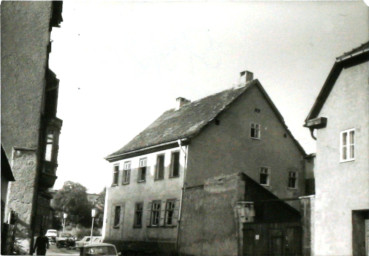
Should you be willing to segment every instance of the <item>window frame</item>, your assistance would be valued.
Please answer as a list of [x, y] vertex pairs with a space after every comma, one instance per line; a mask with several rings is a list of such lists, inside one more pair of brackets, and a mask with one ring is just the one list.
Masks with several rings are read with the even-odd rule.
[[[147, 170], [147, 157], [143, 158], [140, 158], [139, 161], [138, 173], [137, 182], [140, 183], [146, 182]], [[145, 174], [143, 177], [142, 175], [143, 169]], [[142, 164], [144, 161], [144, 165]]]
[[[251, 139], [253, 139], [260, 140], [261, 138], [261, 124], [257, 123], [254, 123], [254, 122], [250, 124], [250, 133], [249, 135]], [[254, 133], [255, 135], [255, 131], [257, 136], [253, 136], [252, 137], [253, 129], [255, 130]]]
[[[121, 218], [122, 210], [122, 206], [120, 205], [115, 205], [113, 209], [114, 210], [113, 212], [114, 214], [112, 226], [113, 226], [113, 229], [118, 229], [120, 228]], [[118, 210], [119, 208], [119, 213], [117, 217], [117, 208]], [[118, 223], [116, 223], [117, 218], [118, 218]]]
[[[160, 227], [160, 223], [161, 205], [161, 200], [153, 200], [151, 204], [150, 219], [150, 227]], [[155, 209], [154, 208], [155, 205], [159, 205], [159, 208]], [[154, 224], [154, 217], [156, 221], [157, 219], [157, 223]], [[157, 216], [154, 216], [154, 214], [157, 214]]]
[[[270, 186], [270, 180], [271, 172], [271, 168], [266, 166], [263, 166], [259, 168], [259, 184], [263, 186]], [[267, 170], [266, 182], [267, 180], [266, 184], [261, 183], [261, 175], [264, 174], [266, 174], [262, 172], [263, 169]]]
[[[355, 137], [356, 131], [355, 133], [355, 128], [351, 128], [340, 132], [340, 163], [353, 161], [355, 160], [356, 153], [355, 155], [355, 141], [356, 141]], [[350, 134], [353, 133], [353, 143], [351, 143]], [[344, 146], [344, 139], [343, 137], [345, 133], [346, 135], [346, 141], [345, 139], [346, 144]], [[346, 154], [346, 158], [344, 160], [343, 156], [344, 150]], [[353, 152], [353, 157], [351, 157], [351, 156]], [[351, 148], [352, 146], [352, 150]]]
[[[134, 218], [133, 227], [136, 228], [142, 228], [143, 224], [143, 220], [144, 206], [144, 202], [136, 202], [135, 205]], [[137, 219], [138, 221], [137, 213], [139, 212], [141, 213], [140, 218], [140, 224], [137, 224]], [[142, 206], [141, 207], [139, 210], [138, 206]]]
[[[166, 226], [175, 226], [174, 221], [173, 221], [175, 216], [173, 215], [175, 215], [176, 199], [167, 199], [166, 202], [165, 207], [164, 224]], [[171, 212], [171, 223], [168, 223], [168, 220], [169, 212]], [[172, 204], [172, 208], [168, 209], [170, 204]]]
[[119, 162], [118, 164], [114, 164], [113, 167], [113, 177], [112, 186], [118, 186], [119, 182], [119, 171], [120, 167]]
[[131, 161], [125, 161], [123, 165], [122, 178], [122, 185], [126, 185], [130, 183], [131, 164]]
[[[288, 174], [288, 183], [287, 185], [288, 189], [297, 189], [298, 187], [298, 172], [296, 171], [289, 171]], [[290, 186], [290, 182], [293, 178], [294, 180], [294, 186], [292, 187]], [[291, 176], [291, 174], [294, 174], [294, 176]]]
[[[163, 180], [165, 175], [165, 154], [158, 154], [156, 158], [155, 174], [154, 179], [155, 181], [159, 180]], [[163, 166], [159, 166], [159, 158], [162, 157], [162, 165]], [[160, 167], [162, 167], [162, 174], [159, 178], [159, 172]]]
[[[170, 178], [176, 178], [180, 177], [180, 151], [178, 150], [174, 151], [172, 151], [171, 154], [170, 171], [169, 179]], [[175, 155], [178, 154], [178, 175], [174, 176], [174, 166], [175, 162], [174, 159], [174, 155]]]

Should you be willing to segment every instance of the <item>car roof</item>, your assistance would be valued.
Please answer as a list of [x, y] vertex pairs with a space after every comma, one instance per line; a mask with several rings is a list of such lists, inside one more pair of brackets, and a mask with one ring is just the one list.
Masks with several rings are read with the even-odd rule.
[[90, 247], [103, 246], [111, 246], [115, 247], [115, 245], [107, 243], [94, 243], [90, 244], [83, 246], [86, 248]]

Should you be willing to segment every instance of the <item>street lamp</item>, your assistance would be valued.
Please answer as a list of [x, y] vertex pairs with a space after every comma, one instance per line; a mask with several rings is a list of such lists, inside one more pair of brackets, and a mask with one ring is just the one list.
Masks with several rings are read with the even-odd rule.
[[93, 234], [94, 220], [94, 219], [96, 216], [96, 209], [94, 208], [92, 208], [91, 212], [92, 222], [91, 229], [90, 242], [91, 244]]
[[65, 231], [65, 227], [66, 221], [68, 214], [67, 213], [63, 213], [63, 234]]

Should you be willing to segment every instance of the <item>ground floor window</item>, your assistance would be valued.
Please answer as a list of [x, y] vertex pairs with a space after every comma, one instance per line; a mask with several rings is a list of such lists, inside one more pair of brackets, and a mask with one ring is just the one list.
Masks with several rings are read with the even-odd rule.
[[166, 201], [165, 216], [165, 225], [167, 225], [169, 226], [174, 224], [174, 216], [175, 206], [176, 200], [174, 199], [170, 199]]
[[150, 225], [153, 226], [159, 226], [160, 220], [161, 202], [162, 201], [158, 200], [152, 202], [151, 213]]
[[143, 203], [139, 202], [141, 203], [136, 203], [135, 207], [134, 222], [134, 227], [139, 228], [143, 227], [142, 226], [143, 207]]
[[114, 220], [113, 227], [115, 228], [119, 228], [120, 220], [121, 207], [119, 206], [115, 206], [114, 211]]

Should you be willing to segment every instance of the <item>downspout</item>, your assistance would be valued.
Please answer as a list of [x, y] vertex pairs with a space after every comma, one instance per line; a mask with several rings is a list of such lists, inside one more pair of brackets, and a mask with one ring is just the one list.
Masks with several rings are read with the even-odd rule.
[[179, 256], [180, 255], [179, 248], [180, 233], [180, 229], [182, 213], [182, 207], [184, 194], [186, 187], [186, 181], [187, 163], [187, 157], [188, 145], [185, 151], [182, 146], [182, 142], [180, 139], [177, 141], [181, 151], [183, 152], [184, 156], [184, 163], [185, 161], [184, 169], [183, 186], [181, 190], [181, 198], [179, 207], [178, 218], [177, 232], [176, 249], [176, 250]]

